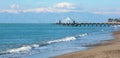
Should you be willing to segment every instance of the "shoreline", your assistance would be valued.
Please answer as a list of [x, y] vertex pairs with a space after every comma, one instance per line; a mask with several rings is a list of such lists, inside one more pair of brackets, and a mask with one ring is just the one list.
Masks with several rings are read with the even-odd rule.
[[78, 52], [74, 52], [72, 53], [61, 55], [53, 57], [54, 58], [119, 58], [120, 56], [120, 30], [118, 31], [116, 31], [112, 32], [114, 39], [108, 40], [109, 41], [104, 41], [100, 43], [95, 44], [85, 45], [87, 47], [92, 47], [94, 48], [90, 48], [90, 49]]

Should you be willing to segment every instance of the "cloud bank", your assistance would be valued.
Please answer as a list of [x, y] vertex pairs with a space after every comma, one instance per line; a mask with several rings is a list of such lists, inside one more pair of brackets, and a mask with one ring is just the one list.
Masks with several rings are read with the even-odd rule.
[[120, 15], [120, 9], [118, 7], [117, 9], [113, 8], [99, 8], [97, 9], [92, 9], [91, 12], [97, 14], [101, 14], [105, 15], [110, 14], [115, 14]]
[[46, 12], [58, 13], [67, 12], [87, 12], [97, 14], [106, 14], [104, 15], [109, 14], [115, 14], [120, 15], [120, 9], [118, 9], [120, 8], [116, 9], [108, 8], [110, 9], [105, 8], [101, 8], [97, 9], [99, 8], [95, 9], [90, 9], [78, 7], [78, 6], [72, 3], [66, 2], [60, 2], [62, 3], [58, 3], [54, 5], [47, 7], [41, 7], [26, 9], [22, 9], [22, 7], [18, 6], [20, 5], [14, 4], [10, 5], [9, 9], [0, 9], [0, 12], [15, 13], [22, 13], [33, 12], [37, 13]]
[[49, 7], [41, 7], [28, 9], [20, 9], [20, 6], [16, 4], [12, 4], [10, 7], [10, 9], [1, 9], [0, 12], [6, 12], [11, 13], [15, 13], [28, 12], [37, 12], [35, 13], [44, 12], [72, 12], [76, 11], [75, 8], [76, 8], [75, 5], [74, 5], [71, 3], [65, 2], [61, 2], [63, 3], [59, 3]]

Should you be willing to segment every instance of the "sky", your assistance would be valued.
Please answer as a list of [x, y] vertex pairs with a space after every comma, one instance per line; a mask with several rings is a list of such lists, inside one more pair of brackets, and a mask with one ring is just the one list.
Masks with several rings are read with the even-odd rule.
[[[29, 22], [32, 22], [32, 20], [34, 21], [35, 19], [34, 18], [38, 15], [41, 15], [41, 13], [45, 13], [42, 18], [40, 18], [42, 17], [36, 18], [36, 22], [39, 18], [41, 22], [43, 21], [44, 23], [44, 19], [43, 17], [47, 15], [48, 13], [55, 14], [57, 13], [58, 17], [54, 19], [58, 19], [59, 17], [59, 20], [62, 15], [59, 14], [63, 14], [63, 16], [66, 12], [66, 14], [68, 13], [72, 13], [70, 12], [77, 13], [73, 15], [77, 15], [81, 13], [92, 13], [88, 15], [93, 15], [91, 14], [99, 15], [104, 15], [106, 17], [107, 15], [107, 18], [111, 16], [112, 17], [119, 17], [120, 13], [120, 0], [0, 0], [0, 15], [3, 15], [1, 16], [0, 17], [0, 23], [9, 22], [22, 22], [24, 23], [23, 19]], [[50, 22], [53, 21], [55, 21], [50, 19], [49, 19], [50, 17], [48, 16], [48, 19], [46, 17], [46, 21]], [[18, 18], [22, 16], [25, 15], [24, 18], [18, 19]], [[33, 14], [37, 15], [36, 16], [32, 17]], [[10, 17], [11, 15], [11, 13], [13, 17]], [[32, 19], [31, 19], [27, 17], [31, 17]], [[14, 16], [15, 16], [17, 17], [14, 18]], [[70, 16], [69, 14], [67, 15]], [[31, 20], [26, 20], [29, 19]], [[72, 17], [72, 14], [71, 15]], [[9, 18], [6, 18], [7, 17]]]

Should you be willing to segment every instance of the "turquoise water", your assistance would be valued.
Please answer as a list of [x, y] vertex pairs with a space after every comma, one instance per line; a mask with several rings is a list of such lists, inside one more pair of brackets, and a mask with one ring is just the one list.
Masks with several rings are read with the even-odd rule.
[[1, 22], [0, 27], [0, 58], [16, 58], [14, 57], [23, 58], [47, 58], [52, 57], [57, 55], [61, 55], [66, 53], [78, 51], [84, 50], [90, 48], [88, 47], [84, 47], [83, 45], [96, 43], [100, 42], [104, 40], [107, 40], [112, 39], [111, 32], [118, 29], [116, 29], [112, 27], [82, 27], [76, 26], [78, 27], [70, 26], [64, 26], [52, 24], [20, 24], [14, 23], [2, 24]]

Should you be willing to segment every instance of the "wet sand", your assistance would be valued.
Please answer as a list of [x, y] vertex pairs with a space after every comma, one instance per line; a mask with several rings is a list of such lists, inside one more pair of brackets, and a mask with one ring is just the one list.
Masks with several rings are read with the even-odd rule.
[[53, 57], [56, 58], [120, 58], [120, 31], [117, 31], [113, 32], [114, 39], [109, 41], [102, 42], [98, 44], [86, 45], [87, 46], [94, 47], [92, 48], [84, 51], [76, 52], [72, 53], [59, 56]]

